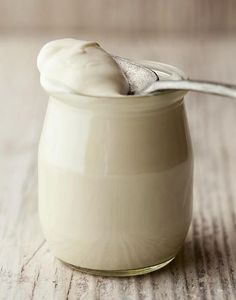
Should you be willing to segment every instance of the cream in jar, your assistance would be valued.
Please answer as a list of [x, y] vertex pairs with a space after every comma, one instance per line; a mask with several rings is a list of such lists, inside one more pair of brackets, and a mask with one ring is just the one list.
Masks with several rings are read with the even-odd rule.
[[[192, 176], [193, 170], [192, 151], [183, 99], [184, 95], [182, 91], [161, 93], [157, 95], [129, 96], [129, 83], [122, 70], [112, 57], [96, 43], [66, 39], [51, 42], [42, 48], [38, 58], [38, 66], [41, 73], [41, 84], [51, 96], [48, 107], [39, 146], [39, 211], [43, 232], [54, 255], [63, 261], [81, 270], [95, 274], [123, 276], [147, 273], [162, 267], [172, 260], [182, 246], [190, 224], [192, 207]], [[158, 63], [144, 62], [155, 71], [161, 80], [165, 78], [172, 79], [181, 78], [182, 73], [173, 67]]]

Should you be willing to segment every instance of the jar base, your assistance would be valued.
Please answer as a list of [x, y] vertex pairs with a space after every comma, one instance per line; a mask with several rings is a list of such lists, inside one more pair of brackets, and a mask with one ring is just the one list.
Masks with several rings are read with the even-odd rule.
[[169, 264], [173, 259], [174, 261], [175, 256], [168, 260], [159, 264], [147, 267], [135, 269], [119, 270], [104, 270], [90, 269], [77, 266], [67, 263], [61, 260], [60, 261], [67, 266], [77, 271], [78, 271], [92, 275], [101, 276], [120, 277], [126, 277], [130, 276], [143, 275], [148, 273], [153, 272], [162, 268]]

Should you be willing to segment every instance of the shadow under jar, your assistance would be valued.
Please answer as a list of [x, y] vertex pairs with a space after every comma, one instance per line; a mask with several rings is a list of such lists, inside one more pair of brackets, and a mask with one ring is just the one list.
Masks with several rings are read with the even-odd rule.
[[191, 220], [192, 208], [193, 162], [191, 143], [183, 99], [185, 91], [167, 91], [155, 95], [110, 97], [100, 97], [80, 95], [62, 95], [50, 98], [40, 142], [38, 162], [39, 172], [39, 212], [42, 229], [51, 250], [55, 256], [72, 267], [91, 274], [115, 276], [127, 276], [147, 273], [163, 267], [173, 259], [183, 245]]

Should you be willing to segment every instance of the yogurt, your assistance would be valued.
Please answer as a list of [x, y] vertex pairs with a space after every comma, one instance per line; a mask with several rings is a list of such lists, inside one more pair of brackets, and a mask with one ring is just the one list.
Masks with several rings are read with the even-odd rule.
[[61, 92], [77, 94], [78, 93], [103, 96], [107, 95], [112, 96], [116, 95], [127, 94], [129, 90], [129, 85], [120, 68], [113, 58], [95, 42], [83, 41], [72, 39], [62, 39], [47, 43], [41, 50], [38, 56], [37, 63], [41, 76], [40, 78], [41, 84], [45, 90], [49, 93]]
[[[123, 276], [141, 274], [153, 271], [164, 266], [174, 258], [183, 244], [191, 221], [193, 164], [191, 143], [183, 99], [184, 91], [160, 93], [156, 95], [132, 96], [128, 95], [128, 82], [120, 68], [107, 53], [100, 55], [103, 50], [95, 43], [85, 51], [94, 47], [93, 54], [85, 54], [84, 61], [78, 61], [81, 54], [71, 55], [67, 66], [63, 53], [51, 52], [50, 43], [40, 53], [38, 61], [42, 84], [49, 94], [57, 92], [57, 96], [51, 96], [48, 107], [39, 145], [39, 212], [42, 229], [50, 248], [56, 257], [78, 269], [94, 274]], [[183, 74], [174, 67], [154, 62], [144, 62], [156, 70], [160, 79], [165, 78], [180, 78]], [[90, 78], [89, 56], [95, 59], [95, 52], [99, 54], [98, 60], [103, 67], [100, 71], [101, 77], [94, 74], [95, 67]], [[80, 73], [74, 81], [72, 75], [76, 70]], [[72, 66], [73, 72], [68, 70], [73, 61], [77, 67]], [[83, 70], [88, 63], [88, 67], [83, 78]], [[115, 80], [107, 75], [112, 71]], [[73, 46], [70, 53], [77, 53]], [[77, 42], [82, 47], [87, 43]], [[112, 66], [106, 68], [110, 61]], [[75, 45], [70, 40], [69, 45]], [[64, 42], [60, 41], [60, 48]]]

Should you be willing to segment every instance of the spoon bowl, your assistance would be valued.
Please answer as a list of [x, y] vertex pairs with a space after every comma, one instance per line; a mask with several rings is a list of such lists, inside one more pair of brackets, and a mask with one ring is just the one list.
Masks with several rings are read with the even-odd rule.
[[129, 59], [117, 56], [112, 56], [122, 70], [128, 82], [130, 87], [129, 92], [130, 95], [143, 95], [157, 93], [161, 91], [168, 90], [181, 90], [192, 91], [217, 95], [232, 98], [236, 98], [236, 85], [231, 85], [231, 84], [209, 81], [187, 79], [189, 80], [158, 80], [160, 79], [157, 73], [149, 66], [143, 64]]

